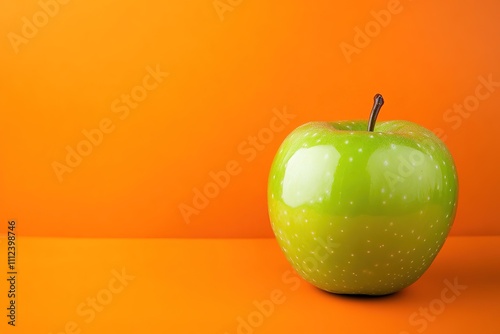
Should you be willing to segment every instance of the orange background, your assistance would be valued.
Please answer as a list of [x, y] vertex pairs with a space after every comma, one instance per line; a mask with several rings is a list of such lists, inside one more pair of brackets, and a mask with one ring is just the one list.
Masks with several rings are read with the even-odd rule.
[[[19, 258], [19, 292], [16, 327], [9, 326], [3, 312], [0, 330], [6, 334], [172, 333], [181, 334], [204, 333], [211, 334], [344, 333], [418, 334], [469, 333], [498, 334], [500, 323], [498, 318], [500, 291], [500, 261], [499, 236], [462, 237], [455, 236], [449, 238], [429, 270], [410, 287], [392, 295], [381, 297], [360, 297], [329, 294], [300, 279], [287, 262], [275, 239], [188, 239], [68, 238], [19, 238], [22, 254]], [[1, 279], [2, 309], [6, 306], [7, 279]], [[116, 273], [125, 277], [125, 282], [115, 282]], [[449, 284], [458, 285], [456, 293], [450, 290]]]
[[[220, 19], [212, 1], [68, 1], [16, 51], [8, 36], [22, 35], [23, 16], [30, 21], [41, 9], [39, 1], [30, 0], [0, 2], [0, 220], [17, 219], [19, 234], [30, 236], [121, 237], [272, 237], [267, 214], [266, 193], [267, 177], [272, 159], [283, 138], [298, 125], [314, 120], [366, 119], [375, 92], [383, 93], [386, 101], [379, 120], [407, 119], [443, 133], [456, 162], [460, 180], [459, 210], [452, 233], [460, 235], [500, 234], [496, 208], [500, 183], [496, 162], [500, 93], [493, 91], [469, 116], [450, 121], [445, 112], [474, 93], [481, 76], [500, 82], [499, 1], [434, 2], [401, 0], [399, 13], [348, 61], [341, 50], [340, 43], [354, 44], [355, 31], [374, 20], [371, 12], [387, 9], [388, 1], [330, 2], [233, 0]], [[237, 161], [240, 168], [229, 184], [186, 224], [178, 208], [182, 202], [191, 206], [195, 188], [202, 189], [210, 180], [210, 172], [222, 171], [230, 161]], [[81, 131], [97, 128], [103, 119], [109, 119], [115, 127], [60, 183], [51, 164], [65, 160], [67, 146], [74, 148], [85, 138]], [[141, 84], [148, 71], [157, 67], [170, 74], [123, 120], [112, 108], [112, 102]], [[284, 108], [296, 117], [248, 162], [238, 148], [269, 125], [273, 112]]]

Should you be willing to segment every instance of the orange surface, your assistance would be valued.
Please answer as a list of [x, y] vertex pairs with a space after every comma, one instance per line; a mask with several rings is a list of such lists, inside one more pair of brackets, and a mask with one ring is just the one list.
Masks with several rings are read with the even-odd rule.
[[[391, 0], [347, 2], [317, 1], [210, 0], [202, 1], [129, 1], [10, 0], [0, 2], [0, 162], [0, 221], [17, 218], [20, 233], [29, 236], [114, 237], [272, 237], [267, 214], [265, 191], [270, 164], [280, 142], [298, 125], [313, 120], [366, 119], [375, 92], [384, 93], [386, 103], [379, 119], [408, 119], [437, 131], [446, 141], [457, 162], [460, 179], [460, 203], [453, 235], [500, 234], [496, 208], [500, 183], [496, 162], [500, 100], [500, 45], [498, 41], [500, 2], [494, 0], [449, 2]], [[212, 198], [200, 202], [188, 219], [183, 219], [180, 209], [192, 206], [197, 192], [206, 188]], [[212, 174], [230, 168], [230, 178], [214, 188]], [[272, 120], [286, 109], [289, 119]], [[67, 156], [72, 149], [82, 153], [83, 157]], [[260, 136], [254, 147], [249, 137]], [[367, 28], [368, 37], [357, 36]], [[465, 103], [462, 110], [452, 108]], [[277, 125], [269, 132], [270, 123]]]
[[[159, 239], [88, 239], [32, 238], [23, 237], [18, 240], [17, 314], [16, 327], [7, 326], [5, 315], [0, 323], [0, 332], [5, 333], [47, 334], [74, 333], [205, 333], [209, 334], [260, 333], [397, 333], [470, 333], [497, 334], [500, 328], [499, 310], [500, 285], [500, 237], [451, 237], [428, 271], [412, 286], [394, 295], [378, 298], [343, 297], [322, 292], [298, 278], [286, 261], [274, 239], [219, 240]], [[6, 282], [3, 278], [0, 284], [2, 313], [6, 312]], [[1, 238], [0, 246], [5, 249], [5, 239]]]

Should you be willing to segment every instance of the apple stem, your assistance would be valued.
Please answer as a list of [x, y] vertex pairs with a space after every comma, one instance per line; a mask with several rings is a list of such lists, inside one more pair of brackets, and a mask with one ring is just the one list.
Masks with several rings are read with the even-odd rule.
[[381, 94], [376, 94], [374, 97], [374, 103], [371, 111], [369, 120], [368, 125], [368, 131], [373, 132], [374, 130], [376, 120], [378, 115], [381, 108], [384, 103], [384, 100]]

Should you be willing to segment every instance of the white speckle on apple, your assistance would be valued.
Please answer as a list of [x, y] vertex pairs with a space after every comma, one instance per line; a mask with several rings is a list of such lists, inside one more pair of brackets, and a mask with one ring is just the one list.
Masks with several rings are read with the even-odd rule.
[[384, 160], [383, 164], [384, 166], [388, 166], [389, 164], [388, 160]]
[[292, 207], [296, 207], [302, 204], [307, 203], [314, 204], [320, 197], [323, 201], [323, 195], [330, 190], [334, 180], [334, 171], [340, 158], [340, 154], [333, 146], [327, 145], [321, 145], [306, 149], [302, 148], [296, 151], [294, 155], [288, 160], [288, 164], [285, 171], [282, 196], [285, 203]]
[[316, 137], [318, 134], [316, 131], [312, 136], [312, 137]]
[[396, 145], [395, 144], [391, 144], [390, 146], [392, 150], [395, 150], [396, 149]]
[[349, 157], [348, 161], [349, 159], [349, 162], [351, 162], [353, 161], [353, 157]]
[[405, 196], [404, 194], [402, 198], [404, 199], [402, 200], [404, 200], [408, 199], [407, 198], [406, 194]]
[[384, 205], [388, 204], [387, 203], [385, 200], [381, 203]]
[[345, 143], [347, 146], [349, 144], [349, 140], [345, 140], [344, 144]]
[[375, 137], [373, 135], [369, 135], [369, 138], [372, 139]]
[[381, 188], [380, 192], [381, 190], [381, 193], [385, 193], [386, 189], [385, 188]]
[[358, 152], [362, 153], [363, 151], [363, 149], [362, 148], [358, 148]]
[[351, 206], [352, 205], [355, 203], [352, 201], [349, 202]]

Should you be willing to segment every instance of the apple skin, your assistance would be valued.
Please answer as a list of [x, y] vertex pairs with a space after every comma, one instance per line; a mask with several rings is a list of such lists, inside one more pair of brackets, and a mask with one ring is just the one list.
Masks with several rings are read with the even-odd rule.
[[458, 195], [458, 180], [453, 159], [445, 145], [434, 133], [414, 123], [406, 121], [394, 121], [378, 122], [373, 132], [367, 131], [367, 121], [341, 121], [337, 122], [311, 122], [298, 127], [284, 140], [275, 157], [271, 167], [268, 184], [268, 206], [272, 229], [285, 256], [300, 276], [320, 289], [339, 294], [385, 295], [396, 292], [414, 283], [429, 267], [445, 242], [455, 217]]

